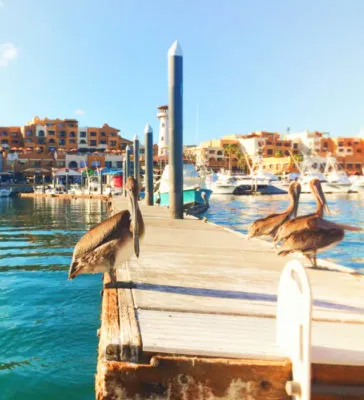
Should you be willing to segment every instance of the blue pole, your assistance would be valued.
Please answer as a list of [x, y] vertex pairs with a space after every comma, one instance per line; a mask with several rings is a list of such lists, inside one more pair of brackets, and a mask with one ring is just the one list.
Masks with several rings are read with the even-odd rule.
[[134, 138], [133, 148], [134, 168], [133, 174], [136, 181], [137, 181], [138, 193], [139, 195], [140, 187], [140, 169], [139, 150], [139, 141], [137, 135], [135, 135]]
[[153, 206], [154, 203], [153, 198], [153, 131], [151, 125], [147, 124], [144, 131], [145, 133], [145, 191], [145, 201], [148, 206]]
[[169, 123], [169, 188], [169, 203], [170, 217], [174, 219], [183, 219], [183, 57], [182, 50], [176, 40], [168, 51], [168, 79]]

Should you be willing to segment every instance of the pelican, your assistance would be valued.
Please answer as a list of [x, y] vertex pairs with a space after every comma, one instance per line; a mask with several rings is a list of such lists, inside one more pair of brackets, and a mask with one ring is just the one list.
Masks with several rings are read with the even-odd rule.
[[129, 201], [130, 210], [125, 210], [115, 214], [92, 228], [79, 240], [75, 247], [71, 264], [69, 271], [68, 279], [72, 279], [81, 274], [87, 274], [100, 273], [109, 272], [112, 283], [116, 282], [115, 269], [131, 258], [134, 252], [137, 258], [140, 256], [139, 240], [144, 236], [145, 228], [143, 218], [137, 202], [137, 181], [132, 177], [128, 177], [125, 187]]
[[312, 219], [318, 218], [323, 216], [325, 210], [330, 216], [330, 211], [327, 204], [319, 179], [314, 178], [310, 182], [310, 189], [315, 199], [317, 207], [315, 212], [307, 215], [300, 216], [292, 220], [288, 220], [281, 225], [278, 229], [276, 234], [274, 238], [274, 242], [277, 243], [285, 239], [292, 233], [300, 229]]
[[284, 240], [279, 250], [278, 254], [284, 256], [293, 252], [300, 252], [308, 258], [314, 268], [317, 268], [317, 252], [321, 252], [333, 247], [338, 243], [343, 240], [345, 234], [345, 230], [356, 231], [361, 231], [362, 229], [348, 225], [331, 222], [323, 219], [323, 208], [326, 206], [329, 213], [324, 194], [319, 179], [311, 180], [311, 188], [317, 188], [313, 191], [318, 205], [316, 213], [299, 217], [286, 223], [288, 228], [283, 225], [279, 230], [283, 229], [284, 236], [282, 233], [279, 240]]
[[288, 193], [290, 198], [290, 202], [287, 208], [284, 212], [271, 214], [263, 218], [257, 220], [252, 223], [249, 229], [248, 234], [248, 239], [255, 237], [263, 236], [267, 236], [274, 237], [276, 234], [280, 226], [293, 217], [296, 217], [297, 213], [299, 198], [301, 190], [301, 185], [296, 180], [289, 185]]

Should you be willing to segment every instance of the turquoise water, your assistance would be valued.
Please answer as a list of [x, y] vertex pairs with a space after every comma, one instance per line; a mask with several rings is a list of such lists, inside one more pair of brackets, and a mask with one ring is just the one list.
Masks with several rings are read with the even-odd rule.
[[[72, 281], [67, 281], [67, 273], [74, 245], [87, 229], [99, 222], [106, 216], [104, 204], [97, 200], [58, 200], [53, 198], [21, 199], [4, 199], [0, 200], [0, 400], [48, 400], [69, 399], [86, 400], [94, 399], [94, 375], [96, 371], [97, 343], [96, 332], [100, 324], [100, 305], [101, 275], [84, 275]], [[237, 197], [212, 195], [210, 200], [211, 206], [206, 215], [209, 220], [245, 232], [251, 221], [264, 215], [284, 209], [287, 205], [286, 196]], [[364, 257], [364, 233], [349, 233], [341, 244], [321, 256], [355, 268], [362, 268]], [[364, 199], [355, 195], [327, 196], [329, 205], [334, 214], [332, 220], [364, 226]], [[310, 195], [302, 195], [299, 213], [306, 213], [315, 208]]]
[[[270, 214], [283, 211], [288, 206], [287, 195], [261, 196], [243, 196], [221, 195], [212, 194], [210, 201], [210, 207], [204, 215], [210, 220], [220, 225], [223, 225], [243, 233], [247, 233], [248, 228], [252, 221]], [[326, 194], [326, 200], [333, 215], [329, 217], [325, 216], [325, 219], [348, 224], [360, 227], [364, 229], [364, 197], [357, 194]], [[344, 240], [335, 247], [326, 252], [320, 253], [319, 258], [325, 259], [349, 267], [360, 269], [364, 269], [364, 232], [346, 232]], [[314, 211], [316, 206], [311, 194], [301, 194], [299, 206], [298, 215], [307, 214]]]
[[67, 399], [88, 400], [94, 398], [94, 376], [96, 369], [97, 341], [96, 332], [100, 323], [100, 305], [101, 275], [87, 276], [71, 281], [67, 281], [67, 272], [74, 245], [89, 227], [101, 221], [104, 215], [104, 206], [99, 200], [82, 200], [62, 201], [51, 198], [47, 199], [10, 199], [2, 198], [0, 204], [0, 400], [7, 400], [48, 400]]

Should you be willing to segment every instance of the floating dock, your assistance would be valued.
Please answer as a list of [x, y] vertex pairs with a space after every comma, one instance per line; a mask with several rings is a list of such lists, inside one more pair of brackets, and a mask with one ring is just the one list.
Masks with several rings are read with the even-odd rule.
[[[189, 216], [182, 220], [171, 220], [166, 208], [145, 206], [142, 201], [141, 208], [146, 228], [139, 261], [134, 258], [119, 272], [117, 288], [108, 288], [108, 274], [104, 275], [104, 284], [96, 382], [96, 396], [97, 400], [141, 399], [289, 399], [285, 389], [286, 382], [292, 379], [292, 366], [276, 343], [276, 306], [279, 277], [284, 266], [291, 258], [277, 256], [272, 244], [256, 240], [247, 240], [243, 235]], [[364, 397], [359, 394], [364, 381], [364, 276], [308, 268], [313, 297], [312, 350], [312, 399], [346, 399], [356, 392], [356, 399]], [[113, 198], [115, 212], [127, 208], [125, 197]]]

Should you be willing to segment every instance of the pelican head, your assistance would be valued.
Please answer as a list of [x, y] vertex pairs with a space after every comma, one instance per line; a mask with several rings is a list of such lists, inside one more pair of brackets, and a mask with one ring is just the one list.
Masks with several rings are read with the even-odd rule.
[[130, 206], [131, 222], [132, 230], [134, 245], [134, 251], [137, 258], [139, 257], [140, 250], [139, 243], [139, 230], [138, 209], [139, 209], [137, 200], [138, 198], [138, 186], [137, 182], [133, 177], [129, 176], [126, 182], [125, 187]]
[[297, 216], [299, 200], [300, 195], [301, 191], [301, 186], [299, 182], [295, 180], [296, 181], [291, 182], [288, 190], [290, 195], [293, 200], [293, 214], [290, 215], [293, 215], [295, 219]]
[[332, 215], [326, 201], [326, 199], [319, 179], [315, 178], [310, 181], [310, 186], [312, 193], [313, 193], [316, 200], [320, 206], [320, 213], [322, 213], [323, 208], [327, 213], [328, 215]]

